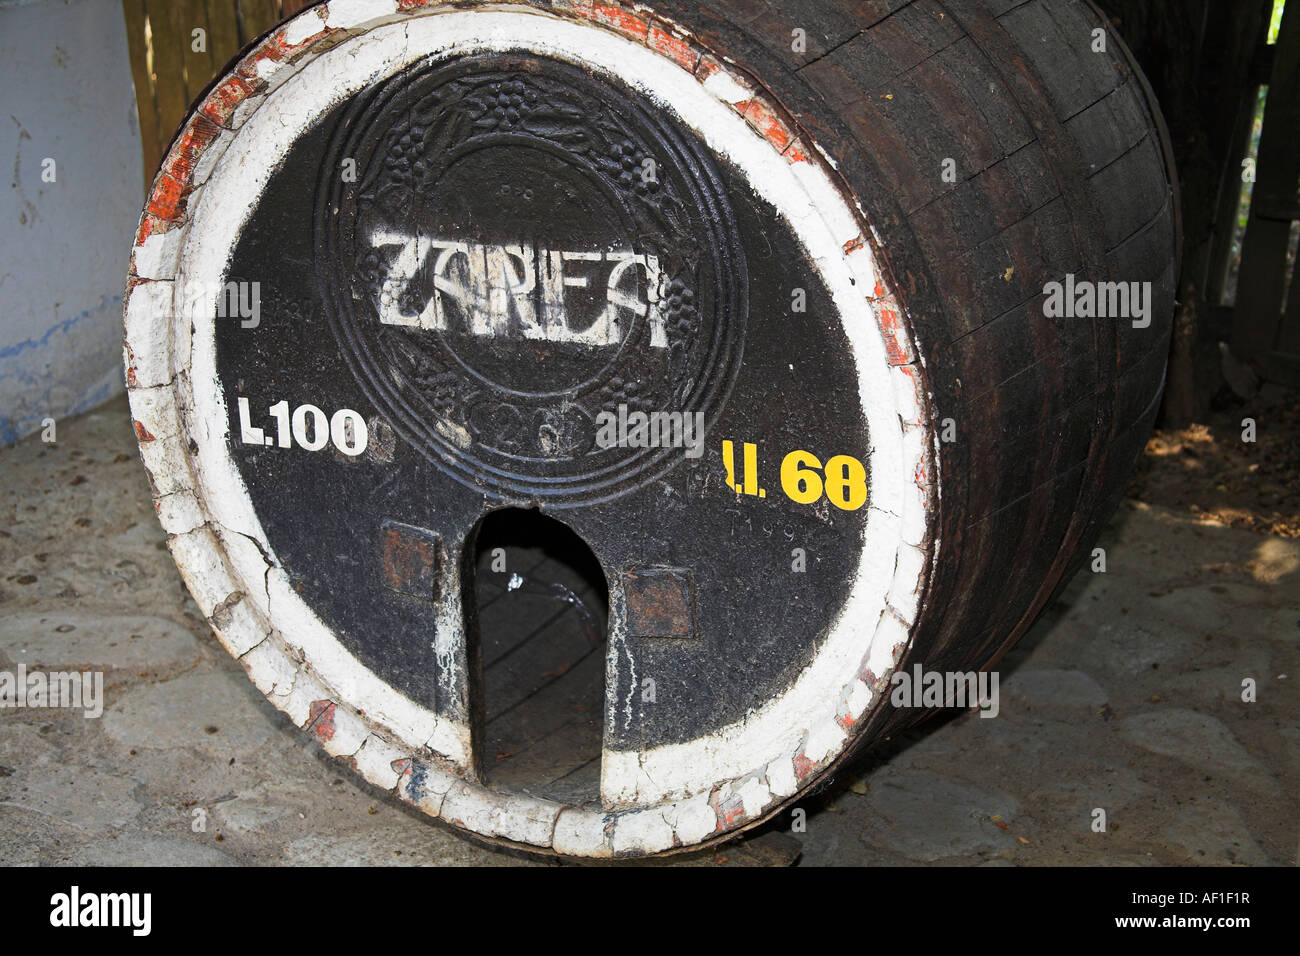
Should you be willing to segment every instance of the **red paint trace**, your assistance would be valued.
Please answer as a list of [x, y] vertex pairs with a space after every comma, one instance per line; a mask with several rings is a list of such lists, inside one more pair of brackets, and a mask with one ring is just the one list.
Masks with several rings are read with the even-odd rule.
[[311, 702], [309, 713], [309, 726], [312, 732], [322, 741], [331, 741], [335, 735], [335, 726], [334, 722], [336, 709], [335, 703], [328, 700], [320, 700]]
[[172, 221], [179, 218], [179, 214], [184, 208], [183, 195], [184, 183], [165, 172], [161, 172], [156, 180], [147, 209], [150, 214], [161, 220]]
[[651, 25], [648, 29], [646, 43], [649, 47], [674, 60], [677, 64], [690, 73], [694, 73], [699, 59], [697, 51], [684, 41], [675, 37], [656, 26]]
[[613, 27], [619, 31], [638, 40], [645, 40], [647, 33], [647, 24], [643, 19], [617, 6], [598, 2], [593, 7], [590, 16], [596, 21]]
[[213, 88], [201, 108], [201, 112], [220, 127], [229, 128], [236, 108], [253, 92], [252, 87], [237, 75], [233, 75]]

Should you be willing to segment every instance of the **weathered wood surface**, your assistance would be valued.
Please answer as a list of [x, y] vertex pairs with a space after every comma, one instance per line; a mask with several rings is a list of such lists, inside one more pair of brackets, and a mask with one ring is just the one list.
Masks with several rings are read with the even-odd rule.
[[1298, 189], [1300, 178], [1300, 152], [1295, 143], [1296, 132], [1300, 127], [1300, 6], [1292, 2], [1285, 11], [1275, 51], [1259, 148], [1257, 175], [1243, 248], [1234, 321], [1233, 349], [1242, 358], [1264, 358], [1275, 352], [1300, 358], [1300, 306], [1295, 305], [1300, 296], [1293, 282], [1287, 316], [1281, 315], [1287, 279], [1286, 261], [1293, 220], [1300, 215]]

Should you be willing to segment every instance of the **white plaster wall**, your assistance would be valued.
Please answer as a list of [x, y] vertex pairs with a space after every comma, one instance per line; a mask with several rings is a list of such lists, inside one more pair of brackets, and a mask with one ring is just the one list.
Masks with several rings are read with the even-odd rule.
[[[143, 198], [140, 139], [120, 0], [0, 0], [0, 160], [7, 182], [0, 192], [0, 447], [38, 429], [43, 418], [61, 419], [99, 404], [124, 389], [121, 361], [121, 299], [129, 253]], [[42, 161], [55, 159], [56, 181], [42, 181]]]

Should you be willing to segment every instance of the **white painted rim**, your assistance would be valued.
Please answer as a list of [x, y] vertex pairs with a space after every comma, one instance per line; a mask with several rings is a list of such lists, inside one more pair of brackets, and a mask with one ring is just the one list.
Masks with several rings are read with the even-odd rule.
[[[168, 156], [142, 221], [125, 308], [128, 385], [143, 457], [153, 480], [158, 513], [183, 576], [222, 640], [272, 702], [318, 736], [329, 753], [350, 757], [363, 777], [432, 813], [486, 836], [582, 856], [638, 855], [697, 844], [765, 817], [814, 778], [853, 739], [907, 643], [938, 543], [927, 539], [937, 485], [935, 435], [924, 423], [923, 367], [875, 261], [860, 209], [851, 208], [826, 167], [740, 75], [664, 25], [615, 7], [574, 2], [564, 16], [499, 3], [462, 10], [433, 4], [401, 14], [393, 0], [338, 0], [303, 13], [267, 39], [239, 65], [252, 84], [219, 83]], [[420, 59], [479, 50], [527, 50], [617, 76], [670, 111], [738, 169], [790, 224], [834, 297], [857, 365], [860, 399], [870, 431], [872, 488], [865, 540], [850, 597], [817, 656], [785, 692], [742, 720], [706, 738], [638, 753], [606, 751], [602, 756], [602, 794], [617, 809], [603, 812], [489, 790], [456, 774], [469, 762], [469, 731], [402, 696], [361, 664], [295, 593], [273, 552], [227, 449], [229, 414], [216, 379], [213, 309], [187, 309], [183, 289], [216, 289], [251, 205], [299, 130], [340, 100]], [[184, 213], [171, 212], [176, 181], [192, 186]], [[342, 29], [354, 34], [331, 48], [321, 42]], [[226, 124], [216, 132], [205, 114]]]

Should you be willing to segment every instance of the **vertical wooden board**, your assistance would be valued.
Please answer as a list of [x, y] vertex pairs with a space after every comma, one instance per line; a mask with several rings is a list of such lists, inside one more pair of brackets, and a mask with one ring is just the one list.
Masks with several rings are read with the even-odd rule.
[[144, 183], [147, 188], [159, 163], [161, 156], [160, 131], [154, 90], [151, 75], [148, 68], [145, 32], [146, 0], [124, 0], [122, 4], [127, 36], [131, 70], [136, 98], [141, 141]]
[[215, 72], [221, 70], [241, 48], [235, 0], [206, 0], [206, 10], [209, 33], [210, 50]]
[[[174, 6], [180, 25], [180, 36], [186, 86], [186, 101], [191, 103], [209, 82], [216, 68], [224, 62], [214, 64], [211, 49], [211, 39], [205, 0], [175, 0]], [[201, 49], [195, 50], [197, 41], [194, 30], [203, 30]]]
[[1278, 41], [1265, 111], [1251, 212], [1243, 247], [1232, 343], [1234, 352], [1243, 357], [1259, 356], [1276, 346], [1281, 329], [1286, 255], [1290, 234], [1290, 221], [1279, 217], [1278, 207], [1294, 205], [1300, 155], [1294, 149], [1295, 126], [1300, 100], [1296, 87], [1300, 80], [1300, 8], [1294, 4], [1285, 13]]
[[1285, 12], [1276, 46], [1275, 60], [1270, 80], [1270, 93], [1266, 108], [1264, 137], [1269, 139], [1268, 143], [1261, 142], [1260, 177], [1256, 190], [1262, 214], [1271, 218], [1289, 218], [1288, 210], [1295, 207], [1297, 182], [1300, 177], [1300, 152], [1294, 148], [1294, 134], [1300, 123], [1300, 7], [1293, 3]]
[[1259, 218], [1253, 210], [1243, 245], [1242, 260], [1234, 317], [1233, 352], [1242, 357], [1260, 356], [1277, 345], [1281, 323], [1281, 308], [1285, 277], [1286, 254], [1290, 233], [1290, 222]]
[[1246, 155], [1259, 87], [1250, 74], [1250, 66], [1257, 47], [1264, 43], [1272, 2], [1256, 2], [1252, 4], [1211, 4], [1200, 70], [1201, 75], [1214, 74], [1221, 78], [1218, 87], [1203, 111], [1210, 144], [1220, 171], [1204, 298], [1216, 304], [1222, 301], [1232, 255], [1234, 229], [1242, 186], [1242, 160]]
[[1232, 261], [1233, 238], [1243, 184], [1241, 160], [1246, 157], [1253, 121], [1253, 110], [1258, 94], [1258, 86], [1250, 84], [1238, 105], [1232, 133], [1222, 168], [1214, 224], [1213, 244], [1209, 254], [1208, 273], [1205, 282], [1205, 298], [1215, 304], [1222, 302]]
[[188, 48], [188, 31], [182, 31], [185, 20], [183, 7], [172, 0], [146, 0], [154, 67], [153, 71], [158, 112], [160, 146], [165, 150], [186, 114], [189, 103], [184, 82], [184, 49]]
[[280, 6], [278, 0], [237, 0], [237, 8], [239, 16], [241, 44], [250, 42], [268, 30], [280, 20]]
[[1278, 339], [1278, 351], [1295, 355], [1300, 355], [1300, 282], [1296, 278], [1300, 270], [1293, 267], [1286, 307], [1286, 312], [1282, 321], [1282, 326]]

